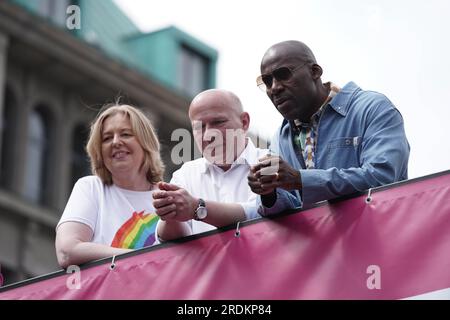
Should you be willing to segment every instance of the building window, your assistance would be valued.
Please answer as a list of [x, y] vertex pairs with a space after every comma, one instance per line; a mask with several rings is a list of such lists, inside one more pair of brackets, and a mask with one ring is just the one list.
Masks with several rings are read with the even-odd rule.
[[40, 108], [34, 108], [30, 114], [28, 121], [28, 127], [27, 146], [25, 176], [25, 187], [24, 196], [29, 200], [35, 203], [44, 204], [48, 188], [46, 179], [47, 175], [47, 170], [49, 158], [49, 133], [48, 120], [44, 111]]
[[70, 189], [72, 189], [77, 180], [82, 177], [91, 174], [90, 168], [90, 164], [88, 158], [85, 148], [87, 142], [88, 136], [89, 131], [86, 125], [82, 124], [78, 124], [75, 128], [73, 132], [72, 139], [72, 145], [71, 168], [71, 182]]
[[7, 87], [6, 89], [4, 103], [3, 116], [0, 120], [1, 137], [1, 151], [0, 184], [7, 189], [12, 189], [13, 169], [15, 158], [14, 145], [15, 138], [14, 136], [16, 123], [17, 109], [16, 102], [12, 93]]
[[177, 83], [179, 89], [183, 91], [189, 95], [193, 96], [204, 90], [208, 88], [208, 76], [209, 62], [207, 58], [199, 54], [186, 46], [181, 46], [179, 58], [178, 78]]

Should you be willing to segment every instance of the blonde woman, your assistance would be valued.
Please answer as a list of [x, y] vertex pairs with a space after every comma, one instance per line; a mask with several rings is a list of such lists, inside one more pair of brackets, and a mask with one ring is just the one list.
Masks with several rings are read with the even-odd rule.
[[158, 139], [148, 118], [136, 108], [128, 105], [113, 105], [103, 110], [92, 124], [88, 143], [86, 148], [91, 162], [91, 168], [94, 175], [81, 178], [76, 183], [56, 229], [56, 239], [55, 243], [58, 262], [62, 268], [102, 258], [120, 254], [142, 247], [152, 245], [155, 240], [155, 230], [158, 217], [153, 206], [152, 195], [163, 175], [164, 167], [160, 157], [160, 151]]

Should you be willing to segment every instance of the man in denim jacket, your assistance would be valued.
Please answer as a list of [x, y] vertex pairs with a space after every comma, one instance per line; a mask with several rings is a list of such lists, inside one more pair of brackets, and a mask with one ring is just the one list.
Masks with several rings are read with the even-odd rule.
[[332, 83], [321, 83], [322, 69], [317, 63], [312, 52], [304, 43], [297, 41], [287, 41], [276, 44], [267, 50], [261, 62], [261, 75], [257, 80], [258, 86], [264, 90], [284, 119], [271, 142], [271, 154], [261, 159], [258, 165], [253, 166], [247, 180], [253, 192], [259, 194], [259, 214], [267, 215], [329, 199], [406, 179], [410, 146], [405, 135], [402, 116], [388, 98], [377, 92], [363, 90], [351, 81], [341, 88]]

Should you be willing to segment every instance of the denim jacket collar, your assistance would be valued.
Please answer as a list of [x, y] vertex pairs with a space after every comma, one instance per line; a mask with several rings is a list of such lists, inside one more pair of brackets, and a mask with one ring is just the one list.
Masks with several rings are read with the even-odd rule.
[[345, 85], [335, 97], [331, 100], [329, 104], [333, 110], [334, 110], [339, 114], [343, 116], [346, 116], [348, 112], [348, 108], [350, 104], [350, 102], [355, 93], [361, 90], [354, 82], [350, 82]]

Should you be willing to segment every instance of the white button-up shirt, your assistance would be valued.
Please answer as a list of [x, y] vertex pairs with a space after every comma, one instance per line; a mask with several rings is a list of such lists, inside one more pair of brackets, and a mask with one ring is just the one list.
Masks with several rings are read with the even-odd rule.
[[[173, 173], [171, 183], [179, 186], [187, 190], [192, 196], [206, 200], [227, 203], [237, 203], [243, 206], [247, 220], [259, 217], [256, 201], [257, 195], [253, 193], [248, 185], [247, 178], [251, 165], [258, 164], [258, 159], [269, 153], [268, 150], [256, 148], [250, 139], [247, 139], [248, 142], [246, 147], [239, 157], [234, 161], [229, 170], [225, 171], [203, 158], [198, 159], [184, 163], [182, 167]], [[208, 231], [217, 228], [209, 224], [200, 221], [192, 220], [188, 222], [192, 228], [193, 234]]]

